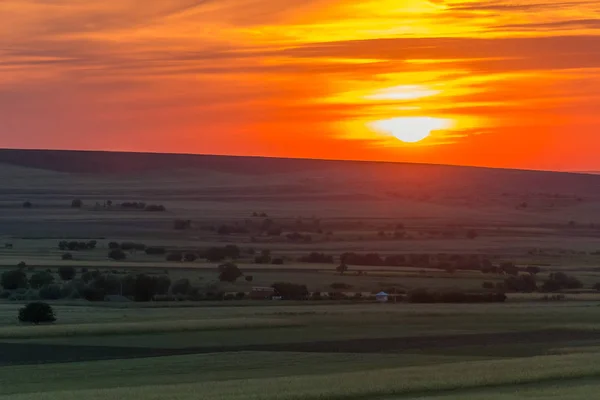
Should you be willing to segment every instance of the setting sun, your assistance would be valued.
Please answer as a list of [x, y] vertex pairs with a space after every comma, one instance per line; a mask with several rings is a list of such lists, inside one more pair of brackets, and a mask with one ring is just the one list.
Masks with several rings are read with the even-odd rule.
[[406, 143], [416, 143], [428, 138], [433, 131], [450, 128], [451, 124], [448, 120], [439, 118], [425, 117], [400, 117], [391, 119], [377, 121], [370, 124], [371, 128], [379, 132], [390, 135]]

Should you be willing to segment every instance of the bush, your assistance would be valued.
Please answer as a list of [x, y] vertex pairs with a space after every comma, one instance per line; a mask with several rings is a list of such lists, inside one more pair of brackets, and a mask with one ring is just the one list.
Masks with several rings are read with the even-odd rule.
[[188, 262], [193, 262], [197, 260], [198, 259], [198, 255], [195, 253], [188, 252], [183, 255], [183, 261]]
[[83, 203], [81, 199], [74, 199], [73, 201], [72, 199], [71, 206], [73, 208], [81, 208], [83, 205]]
[[340, 275], [342, 275], [346, 272], [347, 272], [349, 268], [348, 267], [346, 264], [343, 263], [336, 267], [336, 271], [340, 273]]
[[509, 292], [517, 292], [530, 293], [538, 290], [536, 280], [534, 275], [521, 275], [516, 277], [515, 276], [511, 276], [504, 281], [504, 289]]
[[600, 283], [596, 283], [595, 285], [594, 283], [593, 289], [597, 291], [600, 291]]
[[157, 205], [152, 204], [148, 205], [144, 208], [144, 211], [153, 212], [165, 212], [166, 210], [165, 206], [161, 205]]
[[54, 280], [54, 275], [45, 271], [41, 271], [39, 272], [35, 273], [30, 277], [29, 282], [30, 286], [35, 289], [38, 289], [45, 285], [53, 284]]
[[120, 244], [116, 242], [110, 242], [108, 245], [109, 249], [113, 250], [118, 249], [120, 249]]
[[281, 296], [283, 299], [290, 300], [304, 300], [308, 298], [309, 293], [306, 285], [295, 284], [291, 283], [283, 282], [279, 282], [272, 285], [275, 290], [277, 296]]
[[27, 209], [31, 209], [33, 206], [33, 204], [29, 201], [25, 201], [22, 205], [23, 208]]
[[309, 254], [309, 255], [301, 257], [300, 260], [301, 262], [312, 263], [332, 263], [335, 261], [334, 260], [333, 256], [324, 254], [324, 253], [313, 252]]
[[224, 282], [228, 282], [232, 283], [236, 281], [239, 277], [243, 276], [243, 275], [239, 268], [235, 264], [231, 263], [227, 263], [219, 266], [219, 281]]
[[57, 300], [62, 298], [63, 296], [62, 290], [60, 285], [49, 284], [44, 286], [39, 290], [39, 295], [41, 299], [48, 300]]
[[166, 254], [166, 248], [162, 247], [158, 247], [154, 246], [155, 247], [148, 247], [145, 249], [145, 253], [148, 255], [162, 255]]
[[117, 261], [125, 260], [127, 257], [126, 253], [123, 250], [119, 249], [114, 249], [116, 250], [111, 250], [108, 254], [108, 258]]
[[183, 254], [179, 252], [172, 252], [174, 253], [169, 253], [166, 257], [166, 261], [175, 262], [181, 262], [183, 259]]
[[182, 294], [180, 295], [185, 295], [189, 293], [191, 289], [191, 283], [189, 279], [181, 279], [175, 282], [174, 282], [172, 286], [171, 287], [171, 293], [175, 295]]
[[251, 275], [247, 275], [246, 277], [245, 275], [245, 280], [248, 282], [252, 282], [253, 280], [253, 276]]
[[88, 300], [89, 301], [104, 301], [105, 295], [105, 293], [103, 289], [101, 289], [93, 287], [86, 287], [83, 291], [82, 295], [84, 299]]
[[177, 230], [186, 230], [191, 228], [192, 226], [192, 222], [191, 220], [187, 220], [177, 219], [178, 220], [174, 220], [173, 225], [174, 229]]
[[73, 260], [73, 256], [72, 253], [64, 253], [63, 255], [62, 253], [61, 259], [66, 261], [69, 260]]
[[68, 266], [62, 266], [58, 268], [58, 273], [62, 280], [69, 281], [73, 279], [76, 275], [76, 270], [74, 267]]
[[101, 275], [99, 271], [97, 270], [93, 271], [89, 271], [82, 273], [81, 280], [86, 283], [88, 283], [97, 278]]
[[21, 288], [28, 288], [28, 282], [26, 273], [23, 270], [19, 269], [20, 270], [4, 271], [0, 277], [0, 283], [4, 289], [9, 290], [15, 290]]
[[271, 264], [276, 265], [283, 265], [284, 263], [284, 262], [283, 258], [274, 258], [271, 262]]
[[49, 304], [41, 302], [34, 302], [28, 304], [24, 307], [19, 310], [18, 318], [20, 322], [32, 323], [34, 324], [47, 323], [56, 322], [56, 317], [52, 308]]
[[224, 254], [227, 258], [236, 259], [240, 257], [241, 255], [241, 249], [236, 245], [226, 245], [223, 249]]
[[245, 292], [238, 292], [237, 294], [236, 292], [235, 299], [238, 300], [242, 300], [244, 299], [246, 295]]
[[124, 242], [120, 244], [120, 249], [124, 251], [145, 251], [146, 249], [146, 245], [141, 243], [129, 242]]
[[568, 275], [562, 272], [558, 272], [556, 273], [551, 273], [548, 280], [544, 284], [542, 288], [543, 292], [554, 292], [559, 291], [565, 289], [579, 289], [583, 287], [583, 283], [573, 276]]
[[482, 287], [482, 288], [487, 289], [495, 289], [495, 284], [492, 282], [483, 282]]

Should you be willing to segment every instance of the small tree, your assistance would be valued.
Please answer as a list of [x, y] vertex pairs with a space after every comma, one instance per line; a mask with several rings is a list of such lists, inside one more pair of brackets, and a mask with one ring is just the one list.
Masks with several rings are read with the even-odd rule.
[[236, 281], [239, 277], [243, 276], [243, 275], [239, 268], [235, 264], [231, 263], [227, 263], [219, 266], [219, 280], [222, 282], [228, 282], [232, 283]]
[[349, 268], [348, 267], [345, 263], [341, 263], [336, 269], [336, 271], [340, 273], [340, 275], [342, 275], [346, 272], [347, 272]]
[[27, 209], [31, 209], [33, 206], [33, 204], [29, 201], [25, 201], [22, 205], [23, 208]]
[[[245, 275], [245, 280], [248, 282], [252, 282], [253, 280], [253, 276], [251, 275], [247, 275], [246, 277]], [[600, 292], [600, 289], [598, 289], [599, 290]]]
[[74, 267], [70, 266], [62, 266], [58, 268], [58, 273], [62, 280], [67, 281], [69, 281], [73, 279], [76, 275], [76, 270]]
[[83, 205], [83, 203], [81, 199], [74, 199], [73, 201], [72, 199], [71, 207], [74, 208], [81, 208]]
[[73, 254], [71, 253], [64, 253], [63, 255], [62, 253], [61, 259], [66, 261], [70, 260], [73, 260]]
[[117, 261], [124, 260], [127, 258], [126, 254], [123, 250], [117, 249], [113, 249], [115, 250], [111, 250], [108, 254], [108, 257], [113, 260]]
[[56, 321], [56, 317], [52, 308], [49, 304], [42, 302], [34, 302], [28, 304], [24, 307], [19, 310], [18, 318], [20, 322], [37, 324], [44, 323], [50, 323]]
[[176, 295], [178, 294], [185, 295], [189, 293], [191, 289], [191, 283], [189, 279], [181, 279], [175, 282], [174, 282], [172, 286], [171, 287], [171, 293]]

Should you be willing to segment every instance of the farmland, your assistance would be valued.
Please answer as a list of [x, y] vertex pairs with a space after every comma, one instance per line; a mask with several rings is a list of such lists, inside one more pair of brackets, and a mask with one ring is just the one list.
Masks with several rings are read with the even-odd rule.
[[[21, 399], [121, 398], [228, 399], [470, 399], [547, 398], [584, 399], [597, 390], [600, 332], [596, 284], [600, 282], [600, 176], [433, 166], [216, 158], [171, 159], [169, 169], [163, 161], [152, 164], [152, 155], [122, 155], [103, 165], [100, 153], [80, 159], [78, 153], [46, 154], [44, 158], [0, 152], [2, 187], [0, 201], [0, 274], [17, 272], [26, 279], [14, 288], [3, 290], [0, 302], [0, 398]], [[505, 302], [480, 304], [443, 304], [438, 297], [434, 304], [417, 304], [412, 294], [422, 291], [478, 294], [507, 292]], [[40, 299], [52, 305], [58, 319], [54, 324], [26, 325], [15, 318], [23, 304]], [[306, 294], [297, 299], [255, 300], [248, 298], [254, 287], [269, 287], [278, 281], [306, 287]], [[170, 283], [163, 294], [140, 299], [128, 283], [142, 276]], [[222, 264], [235, 264], [242, 276], [221, 279]], [[402, 296], [379, 305], [373, 295], [383, 290]], [[534, 285], [523, 291], [505, 285], [513, 277]], [[232, 253], [213, 261], [208, 250], [225, 248]], [[113, 250], [122, 251], [124, 257], [108, 257]], [[566, 278], [555, 286], [557, 273]], [[184, 288], [174, 295], [175, 283]]]

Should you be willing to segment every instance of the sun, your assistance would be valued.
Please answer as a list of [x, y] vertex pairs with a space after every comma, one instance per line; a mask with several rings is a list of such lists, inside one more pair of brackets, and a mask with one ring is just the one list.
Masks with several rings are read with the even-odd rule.
[[403, 142], [408, 143], [417, 143], [426, 139], [430, 136], [433, 131], [448, 128], [450, 125], [448, 120], [430, 117], [401, 117], [397, 118], [376, 121], [370, 124], [371, 128], [377, 131], [393, 136]]

